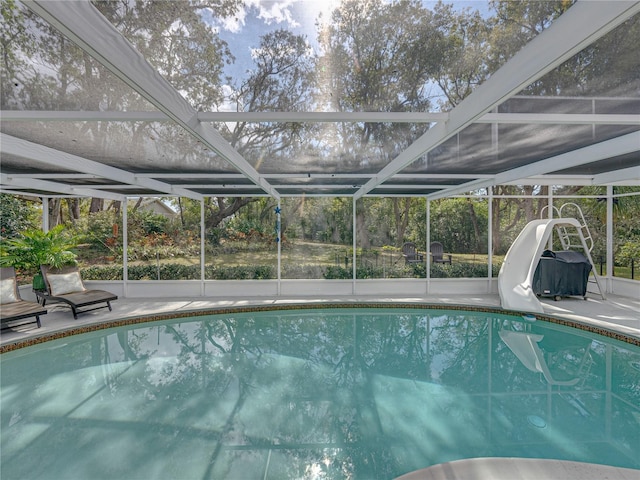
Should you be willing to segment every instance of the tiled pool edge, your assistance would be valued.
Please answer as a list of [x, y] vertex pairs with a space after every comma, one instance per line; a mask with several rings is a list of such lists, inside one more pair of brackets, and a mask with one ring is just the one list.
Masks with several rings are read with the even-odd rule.
[[[11, 342], [0, 345], [0, 354], [62, 338], [117, 327], [147, 323], [177, 318], [184, 318], [202, 316], [284, 310], [340, 309], [355, 308], [365, 309], [386, 308], [444, 310], [453, 310], [492, 313], [515, 316], [524, 315], [530, 315], [530, 313], [507, 310], [501, 308], [470, 305], [456, 305], [437, 303], [372, 302], [329, 302], [325, 303], [263, 305], [253, 306], [221, 307], [178, 311], [130, 317], [74, 327]], [[640, 347], [640, 338], [616, 330], [614, 326], [606, 328], [575, 320], [544, 314], [535, 314], [536, 319], [560, 325], [564, 325], [604, 336]]]

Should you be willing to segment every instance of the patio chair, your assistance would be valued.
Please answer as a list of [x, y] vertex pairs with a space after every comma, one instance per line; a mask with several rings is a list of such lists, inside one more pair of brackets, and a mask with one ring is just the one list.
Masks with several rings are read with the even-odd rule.
[[[71, 309], [75, 320], [79, 313], [84, 313], [102, 308], [108, 308], [111, 312], [112, 308], [110, 302], [118, 298], [115, 294], [102, 290], [94, 290], [86, 289], [82, 280], [78, 267], [71, 266], [54, 269], [47, 265], [41, 265], [41, 271], [44, 278], [46, 291], [36, 292], [43, 306], [49, 301], [59, 302], [67, 304]], [[92, 308], [80, 310], [82, 307], [92, 306]]]
[[452, 255], [450, 254], [446, 255], [447, 258], [445, 258], [443, 246], [440, 242], [432, 242], [430, 245], [430, 251], [432, 258], [432, 263], [452, 264]]
[[[2, 267], [0, 270], [0, 322], [2, 325], [1, 329], [11, 328], [13, 326], [31, 323], [36, 323], [39, 329], [41, 326], [40, 315], [46, 314], [47, 310], [37, 302], [27, 301], [21, 299], [17, 283], [16, 275], [14, 267]], [[35, 320], [25, 321], [18, 323], [13, 322], [25, 319], [30, 319], [35, 316]]]
[[405, 242], [402, 247], [402, 254], [405, 259], [406, 264], [410, 264], [423, 263], [424, 259], [423, 255], [417, 252], [415, 243], [411, 242]]

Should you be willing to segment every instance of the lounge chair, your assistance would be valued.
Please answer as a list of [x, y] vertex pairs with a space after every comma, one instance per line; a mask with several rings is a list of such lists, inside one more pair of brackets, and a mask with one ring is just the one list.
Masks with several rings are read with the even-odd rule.
[[415, 243], [411, 242], [405, 242], [402, 247], [402, 254], [405, 259], [406, 264], [410, 264], [423, 263], [424, 259], [423, 255], [417, 252]]
[[446, 255], [447, 258], [445, 258], [443, 246], [440, 242], [432, 242], [430, 245], [430, 250], [432, 258], [432, 263], [452, 264], [452, 255], [450, 254]]
[[[119, 298], [111, 292], [100, 290], [90, 290], [85, 287], [80, 274], [78, 267], [72, 266], [55, 269], [47, 265], [42, 265], [41, 270], [44, 278], [46, 290], [41, 292], [36, 292], [43, 306], [47, 301], [62, 302], [70, 306], [75, 320], [79, 313], [84, 313], [102, 308], [108, 308], [111, 312], [112, 308], [110, 302]], [[78, 309], [92, 305], [92, 308], [80, 310]], [[98, 306], [94, 305], [105, 304]]]
[[[10, 328], [13, 326], [36, 322], [38, 328], [41, 327], [40, 315], [45, 315], [48, 311], [42, 307], [39, 303], [35, 302], [22, 300], [20, 296], [14, 267], [2, 267], [0, 270], [0, 322], [2, 325], [2, 329]], [[35, 316], [35, 320], [25, 321], [18, 324], [14, 323], [16, 321], [31, 318]]]

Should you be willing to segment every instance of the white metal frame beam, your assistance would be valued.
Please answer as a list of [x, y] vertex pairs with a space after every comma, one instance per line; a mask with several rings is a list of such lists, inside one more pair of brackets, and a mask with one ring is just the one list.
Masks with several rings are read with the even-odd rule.
[[[202, 198], [201, 194], [182, 188], [175, 188], [171, 185], [148, 177], [139, 177], [130, 172], [106, 165], [81, 157], [11, 136], [0, 132], [0, 141], [3, 153], [12, 155], [48, 165], [65, 168], [73, 172], [79, 172], [123, 183], [157, 191], [159, 195], [163, 194], [183, 196], [198, 200]], [[47, 182], [48, 185], [57, 183], [44, 180], [38, 180], [34, 178], [33, 182]], [[21, 178], [19, 182], [24, 182], [28, 179]], [[64, 178], [64, 174], [60, 174], [59, 178]]]
[[449, 119], [443, 123], [438, 123], [401, 153], [355, 194], [355, 198], [361, 197], [422, 156], [474, 122], [507, 99], [515, 95], [528, 85], [552, 70], [593, 42], [640, 11], [640, 2], [600, 2], [580, 1], [575, 4], [556, 20], [550, 27], [532, 40], [449, 113]]
[[639, 166], [622, 169], [600, 174], [594, 176], [594, 185], [605, 185], [617, 183], [621, 183], [626, 185], [630, 182], [634, 182], [638, 185], [640, 185], [640, 152], [638, 155], [638, 162]]
[[[286, 123], [300, 123], [307, 122], [311, 123], [348, 122], [393, 123], [430, 123], [447, 120], [448, 114], [437, 112], [432, 113], [408, 112], [242, 112], [223, 111], [219, 112], [196, 112], [197, 120], [201, 122], [237, 122], [258, 123], [263, 122]], [[0, 112], [4, 120], [23, 121], [138, 121], [158, 122], [171, 121], [170, 117], [161, 112], [136, 111], [29, 111], [8, 110]]]
[[628, 114], [560, 114], [538, 113], [486, 113], [473, 123], [510, 124], [542, 124], [565, 125], [640, 125], [640, 115]]
[[[321, 112], [198, 112], [197, 117], [200, 122], [221, 122], [256, 123], [263, 122], [286, 123], [317, 123], [332, 122], [337, 123], [358, 122], [381, 123], [432, 123], [446, 121], [449, 113], [381, 112], [337, 112], [333, 113]], [[485, 113], [473, 123], [522, 124], [617, 125], [640, 125], [640, 114], [559, 114], [537, 113]], [[5, 110], [0, 112], [0, 117], [5, 121], [69, 121], [160, 122], [172, 121], [167, 115], [161, 112], [111, 111], [33, 111]]]
[[24, 0], [25, 5], [56, 28], [161, 111], [209, 148], [225, 159], [267, 193], [279, 199], [279, 194], [214, 128], [199, 121], [197, 112], [166, 79], [161, 76], [147, 61], [89, 1], [60, 1]]
[[[14, 177], [10, 174], [1, 173], [0, 176], [0, 190], [8, 192], [13, 189], [33, 189], [79, 197], [93, 197], [102, 198], [120, 201], [125, 201], [125, 196], [109, 192], [105, 192], [84, 187], [78, 187], [49, 181], [30, 178], [20, 178]], [[27, 195], [35, 195], [33, 192]]]
[[[558, 171], [608, 158], [635, 152], [640, 152], [640, 131], [628, 134], [552, 157], [531, 164], [494, 175], [491, 180], [476, 180], [426, 196], [431, 200], [433, 200], [471, 191], [476, 189], [494, 185], [509, 184], [538, 175], [543, 175], [550, 172]], [[600, 182], [604, 177], [599, 177]]]
[[[375, 174], [369, 173], [264, 173], [263, 177], [269, 179], [307, 178], [322, 179], [367, 179], [375, 177]], [[205, 179], [210, 178], [223, 179], [235, 179], [246, 178], [240, 174], [219, 174], [197, 173], [144, 173], [137, 176], [145, 176], [153, 178], [170, 178], [193, 179]], [[396, 174], [393, 179], [409, 179], [413, 180], [418, 179], [464, 179], [491, 178], [492, 176], [488, 174], [427, 174], [417, 173], [415, 174]]]

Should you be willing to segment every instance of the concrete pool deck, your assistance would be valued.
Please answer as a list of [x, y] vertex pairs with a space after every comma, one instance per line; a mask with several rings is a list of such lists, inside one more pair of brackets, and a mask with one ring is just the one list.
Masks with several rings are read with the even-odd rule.
[[638, 480], [640, 476], [640, 471], [636, 470], [595, 464], [567, 461], [540, 459], [516, 458], [474, 458], [444, 463], [403, 475], [395, 480], [539, 480], [543, 479], [562, 480], [602, 480], [606, 479], [627, 480]]
[[[48, 313], [41, 317], [42, 327], [37, 329], [35, 323], [18, 326], [2, 331], [0, 335], [0, 345], [20, 343], [37, 337], [46, 336], [67, 330], [113, 322], [125, 318], [145, 317], [153, 315], [182, 314], [195, 311], [250, 307], [274, 307], [288, 305], [347, 304], [354, 303], [381, 303], [390, 305], [397, 304], [421, 304], [449, 306], [468, 306], [474, 308], [493, 308], [500, 309], [500, 299], [498, 295], [475, 295], [463, 294], [414, 297], [391, 296], [387, 297], [375, 296], [275, 297], [231, 298], [121, 298], [112, 303], [113, 311], [101, 309], [81, 314], [74, 320], [69, 308], [62, 304], [47, 304]], [[640, 340], [640, 296], [636, 298], [609, 295], [605, 301], [591, 296], [586, 301], [576, 297], [564, 298], [558, 301], [548, 298], [541, 299], [545, 315], [586, 324], [607, 330], [613, 330]]]

